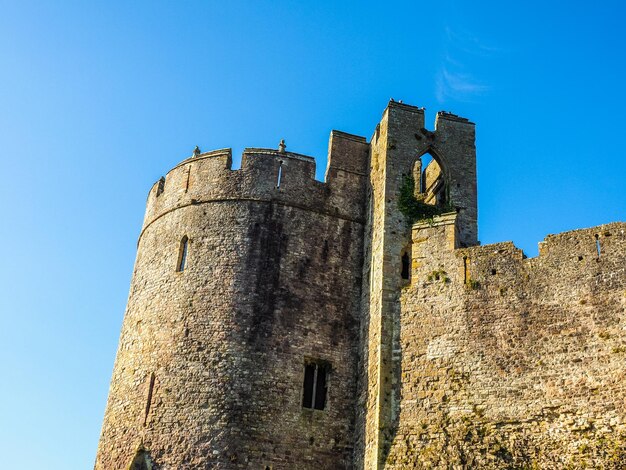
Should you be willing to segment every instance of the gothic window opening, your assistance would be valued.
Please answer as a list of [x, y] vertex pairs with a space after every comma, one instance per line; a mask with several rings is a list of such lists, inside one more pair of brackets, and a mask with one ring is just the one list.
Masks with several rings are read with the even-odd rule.
[[409, 252], [404, 252], [401, 259], [402, 263], [401, 271], [401, 275], [402, 279], [407, 280], [411, 279], [410, 278], [410, 257], [408, 253]]
[[303, 391], [303, 395], [302, 406], [309, 409], [324, 410], [326, 404], [327, 392], [327, 383], [329, 370], [330, 368], [328, 364], [320, 362], [312, 362], [305, 364]]
[[179, 255], [177, 265], [177, 272], [182, 272], [185, 270], [187, 257], [188, 253], [188, 243], [189, 241], [187, 236], [184, 236], [180, 243]]
[[136, 454], [131, 464], [128, 468], [131, 470], [153, 470], [152, 462], [148, 453], [140, 449]]
[[[424, 202], [428, 204], [440, 206], [445, 206], [449, 204], [448, 189], [445, 180], [443, 170], [435, 158], [430, 153], [426, 153], [418, 159], [414, 168], [414, 174], [418, 171], [420, 171], [420, 183], [418, 187], [416, 177], [416, 188], [419, 187], [424, 198]], [[419, 163], [419, 170], [417, 169]]]

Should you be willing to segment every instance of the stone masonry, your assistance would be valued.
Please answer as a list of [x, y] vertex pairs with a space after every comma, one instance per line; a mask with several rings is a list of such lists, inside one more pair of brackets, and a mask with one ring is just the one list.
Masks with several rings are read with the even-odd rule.
[[[241, 169], [232, 171], [230, 149], [195, 154], [175, 167], [150, 190], [95, 465], [96, 470], [251, 469], [497, 469], [626, 468], [626, 223], [615, 223], [546, 237], [536, 258], [528, 258], [510, 242], [482, 246], [478, 243], [475, 124], [454, 114], [438, 112], [433, 132], [426, 129], [423, 109], [390, 101], [369, 143], [365, 138], [332, 130], [325, 182], [316, 181], [314, 159], [284, 150], [244, 149]], [[404, 181], [414, 178], [417, 198], [441, 210], [437, 216], [410, 222], [398, 203]], [[421, 165], [425, 153], [434, 158], [428, 166]]]

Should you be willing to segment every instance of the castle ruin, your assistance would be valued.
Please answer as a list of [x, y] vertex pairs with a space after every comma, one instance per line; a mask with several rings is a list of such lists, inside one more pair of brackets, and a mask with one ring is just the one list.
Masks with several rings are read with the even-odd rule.
[[[539, 257], [528, 258], [510, 242], [478, 245], [475, 124], [451, 113], [437, 113], [434, 132], [426, 129], [423, 109], [390, 101], [369, 143], [364, 137], [331, 131], [325, 182], [316, 181], [314, 158], [286, 151], [245, 148], [240, 169], [232, 170], [230, 149], [199, 152], [177, 165], [150, 189], [95, 466], [96, 470], [251, 469], [261, 470], [530, 468], [626, 468], [626, 223], [616, 223], [549, 236], [540, 245]], [[410, 217], [401, 200], [428, 211]]]

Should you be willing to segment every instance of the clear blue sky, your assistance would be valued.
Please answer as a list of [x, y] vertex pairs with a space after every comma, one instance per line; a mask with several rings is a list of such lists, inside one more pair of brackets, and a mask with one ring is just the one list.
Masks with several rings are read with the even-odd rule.
[[329, 131], [334, 128], [369, 137], [389, 97], [426, 108], [431, 129], [436, 110], [449, 110], [477, 122], [480, 239], [484, 243], [512, 240], [532, 256], [546, 234], [626, 219], [626, 151], [624, 145], [626, 122], [626, 8], [619, 2], [556, 1], [494, 2], [471, 1], [344, 2], [320, 0], [313, 2], [263, 1], [108, 2], [0, 0], [0, 157], [2, 165], [0, 243], [0, 354], [0, 468], [21, 468], [25, 461], [45, 469], [88, 469], [93, 464], [147, 193], [151, 184], [198, 145], [204, 150], [231, 146], [238, 155], [245, 146], [274, 147], [284, 137], [290, 150], [315, 156], [322, 177]]

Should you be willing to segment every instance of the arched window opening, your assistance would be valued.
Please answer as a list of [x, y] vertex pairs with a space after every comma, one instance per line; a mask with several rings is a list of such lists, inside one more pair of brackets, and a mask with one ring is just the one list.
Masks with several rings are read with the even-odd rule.
[[142, 450], [138, 450], [130, 466], [129, 465], [129, 470], [153, 470], [153, 465], [150, 457], [148, 453]]
[[404, 252], [404, 253], [401, 258], [402, 263], [401, 271], [401, 275], [402, 279], [407, 280], [411, 279], [410, 278], [410, 257], [408, 253], [409, 252]]
[[441, 167], [431, 154], [427, 153], [420, 157], [421, 173], [420, 187], [424, 197], [424, 202], [432, 205], [445, 206], [449, 203], [448, 190], [445, 183], [445, 179], [443, 171]]
[[179, 255], [177, 265], [177, 272], [183, 272], [186, 266], [186, 262], [188, 253], [188, 243], [189, 241], [186, 235], [182, 239], [180, 244]]
[[438, 162], [432, 155], [426, 153], [414, 159], [410, 172], [405, 171], [402, 175], [402, 183], [398, 190], [398, 209], [405, 217], [408, 223], [412, 224], [419, 220], [426, 220], [455, 210], [450, 203], [447, 185], [447, 178]]

